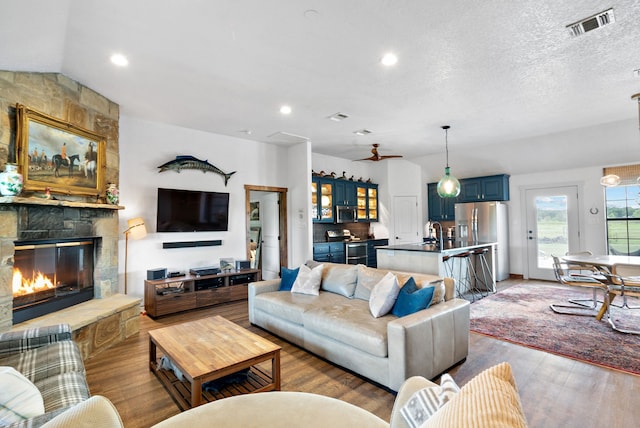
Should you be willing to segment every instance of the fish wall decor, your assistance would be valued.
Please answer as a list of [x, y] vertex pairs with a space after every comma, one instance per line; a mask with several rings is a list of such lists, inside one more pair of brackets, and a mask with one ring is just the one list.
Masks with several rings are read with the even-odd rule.
[[171, 170], [179, 173], [184, 169], [191, 169], [200, 170], [204, 173], [208, 172], [212, 172], [223, 176], [226, 188], [228, 180], [236, 171], [226, 173], [208, 162], [208, 160], [201, 160], [189, 155], [179, 155], [175, 159], [158, 166], [160, 172], [169, 171]]

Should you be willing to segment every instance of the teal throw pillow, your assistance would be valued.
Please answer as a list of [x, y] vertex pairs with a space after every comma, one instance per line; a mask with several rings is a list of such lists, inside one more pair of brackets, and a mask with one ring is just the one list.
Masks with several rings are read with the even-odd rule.
[[402, 317], [416, 312], [420, 310], [425, 309], [431, 304], [434, 295], [435, 287], [431, 286], [419, 289], [416, 284], [412, 276], [401, 289], [391, 312], [394, 315], [398, 317]]
[[299, 271], [299, 267], [295, 269], [289, 269], [282, 266], [281, 273], [281, 281], [279, 291], [290, 291], [297, 277]]

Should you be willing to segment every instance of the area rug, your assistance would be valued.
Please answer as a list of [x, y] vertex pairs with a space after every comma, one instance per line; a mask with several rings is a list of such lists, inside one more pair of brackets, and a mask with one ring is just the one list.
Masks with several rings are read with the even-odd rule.
[[[593, 294], [588, 290], [575, 289], [565, 286], [537, 282], [516, 285], [471, 304], [471, 331], [503, 340], [578, 360], [639, 375], [640, 375], [640, 336], [621, 333], [612, 330], [605, 317], [598, 322], [595, 317], [558, 314], [552, 311], [548, 305], [554, 303], [563, 304], [572, 298], [589, 298]], [[624, 326], [640, 330], [640, 310], [631, 310], [612, 307], [612, 318]], [[634, 304], [639, 305], [638, 299], [632, 299]]]

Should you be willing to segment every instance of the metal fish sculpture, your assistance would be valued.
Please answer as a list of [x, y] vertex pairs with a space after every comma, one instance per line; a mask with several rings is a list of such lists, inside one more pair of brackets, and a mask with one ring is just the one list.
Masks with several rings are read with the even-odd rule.
[[184, 155], [182, 156], [176, 156], [176, 159], [165, 163], [158, 167], [160, 172], [171, 170], [180, 173], [182, 169], [194, 169], [203, 171], [203, 173], [210, 171], [218, 174], [224, 177], [225, 187], [226, 187], [228, 180], [236, 171], [230, 173], [226, 173], [208, 162], [208, 160], [201, 160], [192, 156]]

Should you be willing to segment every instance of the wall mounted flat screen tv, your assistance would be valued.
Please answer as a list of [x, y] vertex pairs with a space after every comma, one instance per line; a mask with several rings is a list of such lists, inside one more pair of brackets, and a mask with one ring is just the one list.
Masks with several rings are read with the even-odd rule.
[[157, 199], [157, 232], [188, 232], [211, 231], [228, 231], [229, 193], [225, 193], [158, 188]]

